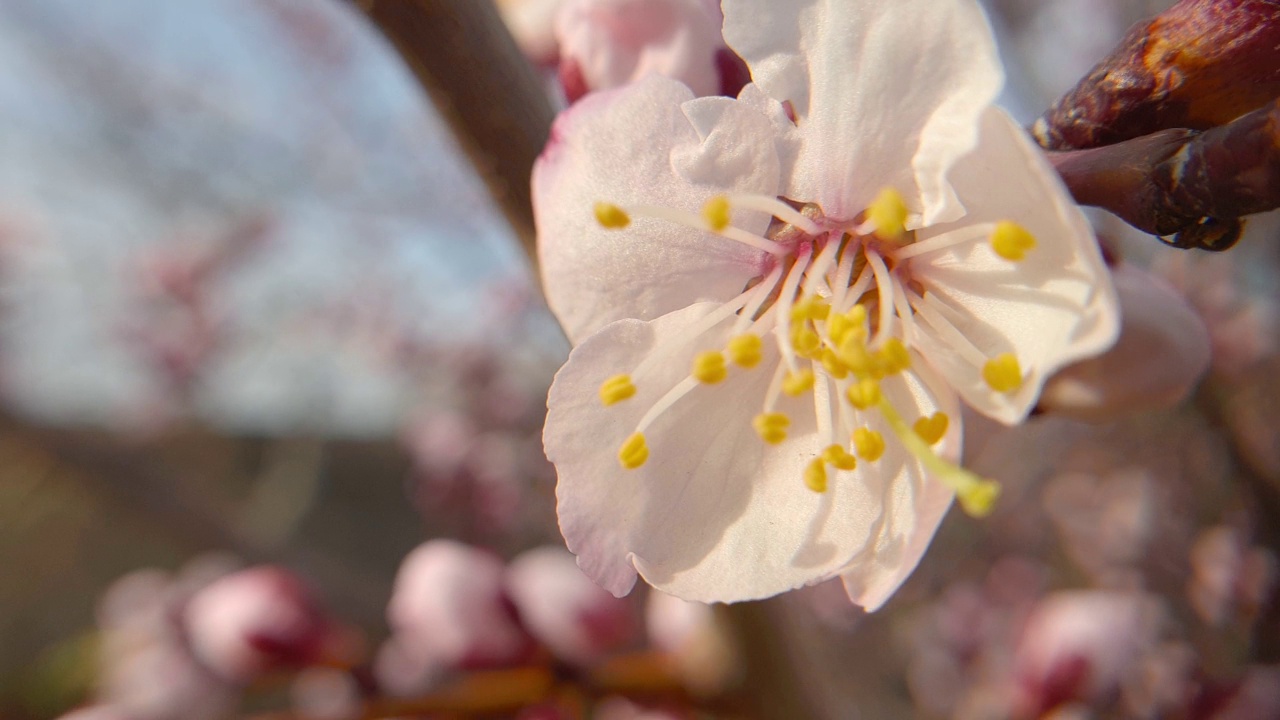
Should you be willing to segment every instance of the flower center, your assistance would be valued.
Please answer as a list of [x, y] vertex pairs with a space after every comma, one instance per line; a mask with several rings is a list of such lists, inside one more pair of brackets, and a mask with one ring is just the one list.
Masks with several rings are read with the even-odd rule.
[[[759, 413], [749, 422], [762, 441], [773, 446], [787, 441], [792, 419], [778, 408], [781, 397], [813, 394], [820, 451], [806, 463], [801, 480], [812, 492], [827, 492], [831, 475], [878, 462], [886, 450], [883, 428], [936, 479], [954, 489], [964, 509], [972, 515], [987, 515], [999, 493], [999, 485], [941, 457], [937, 449], [945, 439], [951, 418], [940, 412], [907, 421], [881, 386], [886, 379], [912, 371], [914, 343], [923, 322], [977, 368], [993, 391], [1011, 393], [1021, 386], [1023, 374], [1014, 354], [987, 358], [947, 318], [949, 309], [911, 278], [910, 259], [987, 237], [997, 255], [1015, 263], [1036, 246], [1032, 235], [1014, 223], [999, 223], [918, 241], [903, 199], [894, 189], [884, 189], [855, 221], [839, 222], [824, 218], [813, 205], [798, 209], [780, 199], [754, 195], [720, 195], [707, 202], [701, 215], [671, 208], [596, 204], [595, 219], [606, 229], [627, 228], [632, 215], [651, 217], [711, 232], [770, 254], [769, 269], [738, 296], [706, 316], [682, 336], [666, 342], [686, 342], [732, 320], [728, 343], [696, 354], [688, 375], [668, 390], [643, 415], [617, 455], [627, 469], [640, 468], [650, 457], [646, 432], [657, 419], [703, 385], [716, 385], [739, 373], [773, 372]], [[623, 402], [637, 394], [633, 378], [643, 376], [644, 361], [630, 373], [612, 376], [600, 386], [600, 399], [606, 407]], [[732, 225], [735, 209], [769, 212], [778, 222], [765, 238]], [[763, 363], [769, 348], [777, 348], [777, 362]]]

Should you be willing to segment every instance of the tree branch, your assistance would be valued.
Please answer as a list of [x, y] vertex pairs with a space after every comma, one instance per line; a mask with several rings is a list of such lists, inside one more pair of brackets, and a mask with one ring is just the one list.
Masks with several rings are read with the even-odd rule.
[[1168, 130], [1113, 145], [1077, 151], [1050, 153], [1049, 157], [1078, 203], [1106, 208], [1139, 229], [1158, 235], [1177, 235], [1168, 243], [1176, 247], [1218, 251], [1230, 248], [1240, 236], [1243, 216], [1280, 207], [1280, 99], [1263, 108], [1201, 134], [1188, 130]]
[[1052, 150], [1082, 149], [1112, 144], [1169, 128], [1209, 129], [1263, 106], [1280, 95], [1280, 3], [1275, 0], [1183, 0], [1150, 21], [1135, 25], [1116, 48], [1036, 122], [1032, 132], [1043, 147]]
[[534, 258], [534, 228], [530, 187], [531, 167], [546, 142], [554, 114], [543, 83], [519, 51], [492, 3], [487, 0], [354, 0], [356, 4], [392, 42], [448, 122], [518, 236], [529, 257]]

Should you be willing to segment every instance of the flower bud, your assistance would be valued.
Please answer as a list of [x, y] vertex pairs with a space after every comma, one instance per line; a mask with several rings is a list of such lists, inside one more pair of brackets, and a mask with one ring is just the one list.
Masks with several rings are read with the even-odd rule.
[[271, 670], [303, 667], [318, 661], [330, 632], [330, 624], [312, 594], [295, 575], [279, 567], [259, 566], [230, 574], [211, 583], [190, 598], [183, 613], [184, 625], [193, 655], [212, 672], [230, 682], [247, 683]]
[[547, 546], [528, 551], [515, 559], [507, 569], [507, 587], [522, 620], [531, 633], [561, 659], [574, 663], [587, 664], [631, 641], [635, 633], [636, 625], [633, 605], [625, 599], [616, 598], [595, 584], [580, 571], [573, 556], [562, 548]]
[[436, 539], [423, 544], [409, 554], [401, 565], [387, 612], [388, 622], [394, 633], [397, 652], [403, 658], [421, 663], [427, 661], [454, 667], [469, 667], [499, 665], [517, 661], [529, 651], [529, 636], [519, 627], [504, 591], [502, 561], [491, 553], [450, 540]]
[[1051, 412], [1085, 420], [1105, 420], [1124, 414], [1165, 409], [1184, 401], [1208, 368], [1210, 359], [1210, 338], [1203, 321], [1176, 290], [1158, 277], [1128, 264], [1120, 264], [1112, 273], [1121, 308], [1121, 332], [1117, 343], [1102, 355], [1071, 365], [1054, 375], [1046, 384], [1040, 399], [1040, 408]]

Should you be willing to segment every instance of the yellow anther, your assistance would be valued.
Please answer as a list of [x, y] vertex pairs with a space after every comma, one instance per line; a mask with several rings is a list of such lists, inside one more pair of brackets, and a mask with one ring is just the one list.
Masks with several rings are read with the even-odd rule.
[[821, 347], [821, 338], [816, 332], [806, 325], [796, 325], [791, 330], [791, 342], [793, 351], [802, 357], [812, 359], [816, 358]]
[[945, 413], [935, 412], [932, 416], [919, 418], [913, 425], [913, 429], [917, 436], [930, 445], [939, 442], [946, 433], [949, 423], [949, 418]]
[[627, 469], [636, 469], [643, 465], [649, 457], [649, 452], [645, 436], [638, 432], [631, 435], [624, 443], [619, 450], [618, 457], [622, 466]]
[[1001, 487], [998, 482], [988, 479], [983, 479], [977, 482], [967, 485], [957, 492], [957, 496], [964, 511], [975, 518], [981, 518], [990, 514], [1001, 493]]
[[840, 470], [850, 471], [856, 468], [857, 462], [855, 456], [850, 453], [841, 445], [833, 444], [824, 449], [822, 455], [822, 459], [827, 463]]
[[816, 296], [804, 299], [792, 306], [791, 313], [792, 321], [799, 323], [808, 320], [818, 321], [827, 319], [830, 313], [830, 305], [828, 301]]
[[817, 493], [824, 493], [827, 489], [827, 472], [822, 458], [815, 458], [806, 466], [803, 474], [805, 485], [811, 490]]
[[730, 204], [727, 198], [723, 196], [715, 196], [706, 202], [703, 208], [703, 216], [710, 228], [717, 232], [724, 230], [730, 223]]
[[700, 382], [707, 384], [713, 384], [723, 381], [727, 376], [727, 368], [724, 356], [720, 351], [707, 351], [698, 354], [694, 360], [691, 375]]
[[1022, 226], [1010, 221], [1002, 221], [996, 224], [990, 239], [991, 247], [996, 254], [1007, 260], [1015, 262], [1022, 260], [1028, 252], [1036, 247], [1036, 241], [1033, 235]]
[[784, 378], [782, 384], [782, 391], [788, 395], [794, 397], [799, 396], [807, 392], [813, 388], [815, 380], [814, 372], [808, 368], [794, 372], [788, 373]]
[[849, 333], [842, 344], [838, 346], [837, 353], [841, 360], [848, 369], [860, 378], [864, 378], [873, 375], [875, 361], [865, 345], [865, 340], [854, 333]]
[[752, 424], [761, 439], [770, 444], [778, 444], [785, 441], [790, 422], [785, 414], [777, 412], [761, 413], [754, 418]]
[[901, 194], [892, 188], [884, 188], [876, 197], [867, 209], [867, 219], [874, 226], [876, 235], [882, 239], [891, 241], [900, 238], [905, 231], [905, 224], [908, 214], [908, 209]]
[[897, 337], [887, 339], [876, 355], [877, 363], [886, 375], [891, 375], [909, 369], [911, 363], [910, 355], [904, 343]]
[[865, 378], [852, 383], [846, 392], [847, 399], [856, 409], [865, 410], [879, 404], [882, 395], [879, 382], [873, 379]]
[[735, 364], [745, 368], [752, 368], [762, 361], [763, 343], [760, 337], [754, 334], [744, 334], [732, 338], [727, 345], [727, 353], [731, 361]]
[[604, 202], [597, 202], [594, 207], [595, 218], [600, 225], [608, 229], [619, 229], [627, 227], [630, 221], [629, 215], [621, 208], [615, 205]]
[[862, 304], [856, 304], [845, 314], [851, 322], [858, 326], [863, 326], [867, 322], [868, 316], [868, 312], [866, 306]]
[[836, 379], [843, 379], [849, 375], [849, 368], [840, 359], [835, 352], [825, 347], [821, 352], [819, 358], [822, 365], [829, 375]]
[[609, 378], [602, 383], [599, 390], [599, 396], [604, 406], [609, 406], [625, 400], [635, 395], [636, 389], [630, 376], [626, 374], [619, 374]]
[[993, 390], [1003, 393], [1011, 393], [1017, 390], [1022, 384], [1022, 372], [1016, 356], [1011, 353], [1003, 353], [985, 364], [982, 370], [982, 376], [985, 381]]
[[852, 437], [853, 443], [858, 456], [869, 463], [877, 460], [883, 455], [886, 446], [882, 435], [878, 432], [866, 427], [855, 429]]

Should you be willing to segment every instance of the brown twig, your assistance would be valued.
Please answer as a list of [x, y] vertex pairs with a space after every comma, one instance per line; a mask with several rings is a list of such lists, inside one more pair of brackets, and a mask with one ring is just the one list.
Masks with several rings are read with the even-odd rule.
[[1183, 0], [1150, 21], [1134, 25], [1116, 49], [1048, 110], [1032, 130], [1041, 145], [1050, 150], [1080, 149], [1108, 145], [1169, 128], [1209, 129], [1267, 104], [1280, 94], [1280, 3], [1275, 0]]
[[357, 4], [395, 46], [446, 119], [517, 234], [530, 258], [534, 257], [534, 228], [530, 188], [531, 169], [548, 136], [554, 112], [540, 78], [521, 54], [489, 0], [355, 0]]
[[1240, 236], [1243, 216], [1280, 207], [1280, 99], [1231, 123], [1200, 133], [1188, 130], [1167, 130], [1117, 144], [1071, 152], [1050, 153], [1050, 159], [1078, 203], [1106, 208], [1139, 229], [1158, 235], [1174, 235], [1171, 246], [1219, 251], [1230, 248]]

